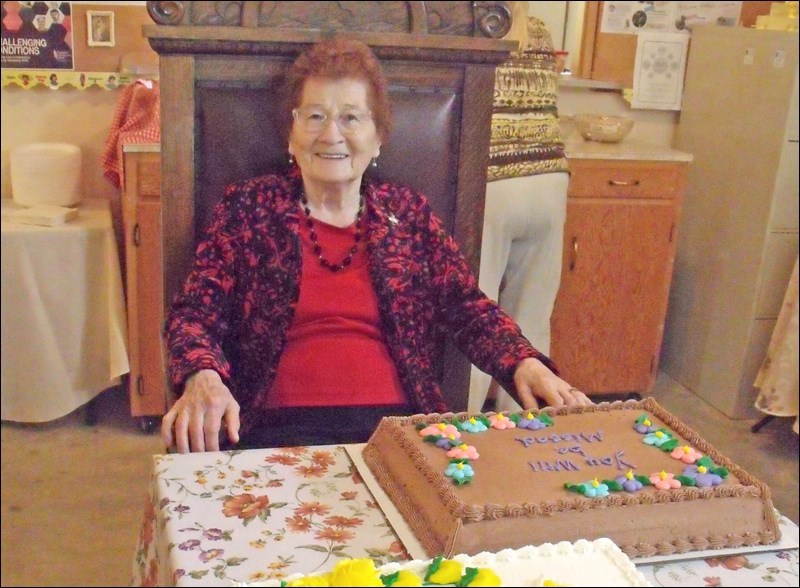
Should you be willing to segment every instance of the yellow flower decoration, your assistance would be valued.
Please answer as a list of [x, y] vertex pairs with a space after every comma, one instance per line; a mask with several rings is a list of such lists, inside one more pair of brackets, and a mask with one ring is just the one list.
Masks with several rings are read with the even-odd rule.
[[469, 423], [474, 425], [475, 424], [477, 423], [477, 419], [474, 417], [470, 417], [469, 419]]
[[526, 414], [526, 419], [528, 420], [532, 420], [534, 417], [531, 411]]
[[664, 433], [661, 431], [656, 431], [654, 434], [655, 436], [659, 438], [664, 437]]
[[706, 466], [702, 466], [702, 465], [697, 467], [698, 472], [703, 474], [707, 473], [708, 469]]
[[304, 576], [295, 580], [286, 583], [286, 586], [293, 587], [327, 587], [331, 586], [329, 579], [329, 574], [323, 574], [321, 575], [314, 575]]
[[485, 568], [479, 568], [476, 577], [466, 586], [473, 587], [498, 587], [502, 585], [501, 579], [491, 569]]
[[648, 427], [653, 423], [648, 419], [647, 418], [641, 423], [645, 426], [649, 426]]
[[444, 430], [446, 426], [445, 423], [439, 423], [436, 425], [440, 430]]
[[330, 586], [343, 586], [356, 587], [383, 586], [380, 576], [372, 559], [366, 558], [346, 560], [338, 562], [330, 573]]
[[455, 561], [445, 559], [441, 561], [440, 568], [427, 579], [432, 583], [439, 584], [454, 584], [461, 580], [462, 574], [463, 572], [462, 565]]
[[415, 574], [406, 570], [402, 570], [398, 572], [397, 580], [391, 585], [394, 587], [417, 587], [423, 585], [421, 578]]
[[597, 488], [600, 484], [597, 478], [594, 478], [591, 483], [593, 487]]
[[684, 445], [682, 448], [683, 452], [687, 454], [690, 453], [691, 449], [688, 445]]
[[628, 480], [630, 480], [634, 478], [634, 476], [632, 472], [633, 471], [629, 469], [625, 476]]
[[667, 478], [667, 474], [663, 469], [659, 474], [659, 476], [661, 480], [665, 480]]

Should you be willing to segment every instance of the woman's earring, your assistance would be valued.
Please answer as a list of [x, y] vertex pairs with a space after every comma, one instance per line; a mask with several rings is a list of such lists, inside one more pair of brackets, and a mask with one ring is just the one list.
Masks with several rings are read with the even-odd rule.
[[374, 169], [378, 167], [377, 158], [378, 157], [373, 157], [370, 164], [370, 167]]
[[288, 163], [291, 167], [292, 166], [295, 164], [295, 159], [293, 155], [291, 154], [289, 154], [288, 159]]

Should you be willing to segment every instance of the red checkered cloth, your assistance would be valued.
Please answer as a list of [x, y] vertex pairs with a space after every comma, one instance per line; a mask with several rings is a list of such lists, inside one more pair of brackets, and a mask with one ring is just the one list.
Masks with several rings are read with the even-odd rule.
[[117, 189], [124, 185], [124, 171], [123, 148], [124, 144], [160, 143], [160, 106], [158, 82], [149, 80], [139, 80], [123, 88], [101, 159], [105, 176]]

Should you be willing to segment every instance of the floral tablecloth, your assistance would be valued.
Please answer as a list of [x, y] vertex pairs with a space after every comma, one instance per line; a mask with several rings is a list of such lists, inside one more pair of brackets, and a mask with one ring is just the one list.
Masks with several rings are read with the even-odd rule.
[[[296, 572], [310, 573], [330, 568], [341, 558], [371, 557], [377, 565], [408, 559], [408, 555], [343, 446], [306, 447], [154, 456], [150, 489], [134, 559], [132, 586], [231, 586], [235, 583], [279, 579]], [[798, 549], [636, 565], [655, 586], [798, 586]], [[783, 517], [782, 525], [796, 536], [798, 527]]]

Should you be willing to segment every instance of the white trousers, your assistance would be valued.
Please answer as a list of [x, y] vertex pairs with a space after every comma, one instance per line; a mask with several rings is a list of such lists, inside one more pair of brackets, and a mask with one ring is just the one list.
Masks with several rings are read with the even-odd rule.
[[[498, 301], [500, 305], [519, 324], [523, 333], [540, 352], [550, 354], [550, 319], [560, 282], [568, 179], [568, 173], [557, 172], [502, 180], [487, 183], [485, 212], [482, 241], [479, 285], [488, 297]], [[473, 366], [471, 374], [470, 391], [468, 408], [470, 412], [479, 412], [484, 404], [491, 381], [491, 377]], [[521, 408], [504, 390], [498, 389], [495, 411], [517, 410]]]

